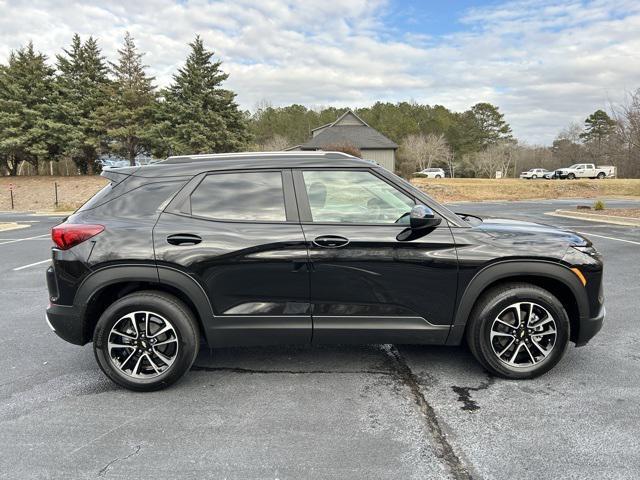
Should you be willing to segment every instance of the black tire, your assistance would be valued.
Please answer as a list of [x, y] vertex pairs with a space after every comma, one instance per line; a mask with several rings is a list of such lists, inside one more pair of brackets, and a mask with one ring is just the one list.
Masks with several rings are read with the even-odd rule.
[[[536, 377], [545, 373], [555, 366], [565, 353], [570, 335], [570, 324], [567, 313], [559, 300], [549, 292], [535, 285], [524, 283], [511, 283], [498, 286], [484, 293], [477, 302], [471, 314], [466, 332], [466, 340], [473, 355], [490, 373], [501, 377], [511, 379], [527, 379]], [[499, 358], [491, 343], [491, 329], [497, 316], [511, 305], [518, 302], [532, 302], [547, 310], [554, 320], [557, 333], [554, 344], [547, 356], [537, 363], [529, 366], [511, 366]]]
[[440, 175], [435, 175], [436, 180], [437, 179], [442, 178], [442, 176]]
[[[199, 347], [199, 328], [192, 312], [182, 301], [172, 295], [157, 291], [143, 291], [133, 293], [119, 299], [107, 308], [98, 321], [94, 331], [93, 344], [96, 359], [103, 372], [116, 383], [128, 389], [138, 391], [152, 391], [165, 388], [176, 382], [189, 370], [196, 358]], [[157, 375], [150, 378], [136, 378], [117, 368], [110, 356], [108, 349], [109, 334], [116, 323], [126, 315], [139, 311], [149, 311], [160, 316], [168, 322], [177, 336], [175, 357], [172, 363]]]
[[572, 180], [576, 178], [574, 173], [569, 173], [566, 178], [570, 180]]
[[597, 178], [601, 180], [605, 178], [605, 176], [606, 176], [604, 172], [600, 172], [597, 176]]
[[533, 176], [530, 178], [534, 180], [538, 178], [537, 175], [533, 174], [535, 175], [531, 175]]

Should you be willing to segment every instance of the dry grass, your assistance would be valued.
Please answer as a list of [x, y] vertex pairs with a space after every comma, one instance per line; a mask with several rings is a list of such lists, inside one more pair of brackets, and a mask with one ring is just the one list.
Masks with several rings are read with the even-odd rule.
[[640, 197], [640, 179], [575, 180], [531, 180], [509, 179], [434, 179], [414, 178], [412, 183], [441, 202], [465, 201], [504, 200], [571, 198], [622, 197], [629, 196]]
[[[533, 181], [514, 179], [433, 179], [415, 178], [412, 182], [438, 200], [443, 202], [460, 201], [504, 200], [567, 198], [593, 198], [631, 196], [640, 197], [640, 179], [584, 180], [556, 180], [552, 181], [540, 180]], [[107, 180], [99, 176], [83, 176], [65, 177], [37, 176], [25, 177], [0, 177], [0, 210], [10, 210], [9, 184], [14, 183], [14, 201], [16, 210], [54, 211], [54, 182], [58, 183], [58, 210], [74, 210], [106, 184]]]
[[14, 200], [15, 210], [56, 211], [55, 203], [54, 182], [58, 183], [58, 210], [74, 210], [80, 206], [108, 182], [100, 176], [81, 176], [67, 177], [45, 176], [20, 176], [18, 177], [0, 177], [0, 210], [10, 210], [11, 206], [10, 199], [9, 184], [14, 184]]

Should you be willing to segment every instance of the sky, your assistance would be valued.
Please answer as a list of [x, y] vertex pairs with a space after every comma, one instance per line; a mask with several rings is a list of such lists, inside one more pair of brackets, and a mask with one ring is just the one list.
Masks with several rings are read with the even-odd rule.
[[519, 0], [509, 1], [313, 0], [301, 1], [271, 0], [128, 0], [70, 2], [63, 0], [0, 0], [0, 62], [5, 63], [10, 52], [30, 41], [51, 59], [70, 43], [73, 33], [97, 38], [107, 58], [114, 61], [126, 30], [131, 32], [159, 86], [167, 85], [189, 51], [188, 43], [198, 34], [223, 62], [223, 69], [231, 75], [225, 85], [236, 92], [241, 108], [251, 110], [266, 102], [275, 106], [297, 103], [311, 107], [334, 106], [364, 107], [379, 101], [414, 101], [462, 111], [479, 102], [490, 102], [499, 106], [520, 142], [548, 145], [569, 122], [583, 122], [588, 114], [622, 100], [627, 92], [640, 88], [640, 0]]

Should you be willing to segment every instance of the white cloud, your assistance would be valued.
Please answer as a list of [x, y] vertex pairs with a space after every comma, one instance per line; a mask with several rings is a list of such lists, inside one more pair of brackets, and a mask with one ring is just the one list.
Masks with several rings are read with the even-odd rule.
[[438, 37], [417, 33], [397, 34], [397, 28], [387, 23], [389, 10], [395, 7], [382, 0], [325, 0], [321, 2], [265, 1], [148, 0], [75, 3], [49, 0], [22, 1], [0, 0], [0, 61], [29, 40], [52, 58], [69, 44], [73, 32], [97, 37], [106, 56], [113, 60], [126, 29], [132, 32], [141, 50], [148, 52], [145, 58], [160, 85], [166, 84], [189, 50], [187, 44], [197, 32], [224, 61], [224, 69], [231, 74], [227, 85], [238, 93], [238, 101], [246, 109], [265, 99], [276, 105], [299, 103], [310, 105], [368, 105], [376, 101], [415, 100], [462, 110], [481, 100], [498, 104], [518, 137], [529, 142], [549, 143], [562, 127], [623, 96], [625, 91], [640, 87], [640, 62], [636, 61], [640, 45], [640, 3], [636, 1], [580, 1], [520, 0], [468, 11], [461, 20], [465, 28], [459, 32]]

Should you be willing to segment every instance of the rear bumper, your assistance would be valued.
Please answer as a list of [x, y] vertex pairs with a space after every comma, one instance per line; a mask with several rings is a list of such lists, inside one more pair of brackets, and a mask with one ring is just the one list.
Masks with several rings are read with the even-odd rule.
[[82, 345], [86, 342], [83, 341], [83, 322], [81, 322], [76, 310], [73, 306], [65, 306], [52, 304], [47, 308], [45, 316], [48, 325], [59, 337], [68, 342], [78, 345]]
[[601, 330], [606, 313], [606, 309], [603, 303], [597, 316], [592, 318], [582, 319], [580, 322], [578, 336], [576, 340], [576, 347], [584, 346]]

